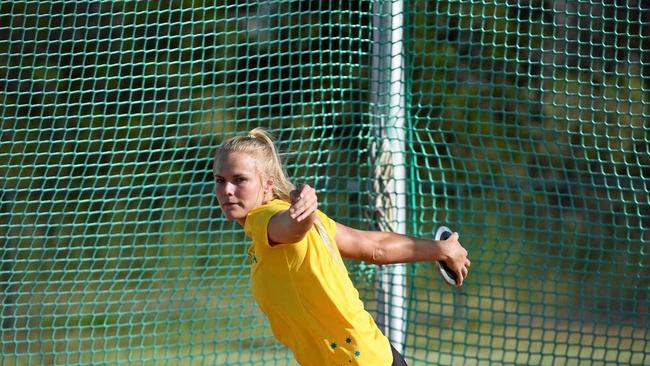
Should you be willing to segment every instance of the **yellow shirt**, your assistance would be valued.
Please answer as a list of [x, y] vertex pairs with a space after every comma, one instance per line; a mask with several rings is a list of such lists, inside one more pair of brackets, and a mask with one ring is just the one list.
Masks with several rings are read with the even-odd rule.
[[279, 200], [274, 200], [252, 210], [248, 215], [244, 227], [245, 232], [252, 242], [249, 252], [253, 259], [251, 274], [252, 294], [260, 308], [268, 317], [273, 333], [277, 339], [292, 350], [297, 361], [304, 366], [352, 365], [379, 366], [392, 364], [392, 354], [389, 342], [379, 329], [370, 314], [366, 311], [342, 261], [340, 254], [334, 242], [336, 223], [319, 210], [317, 214], [332, 244], [331, 251], [322, 239], [316, 227], [312, 227], [301, 242], [269, 246], [267, 229], [272, 216], [289, 208], [289, 203]]

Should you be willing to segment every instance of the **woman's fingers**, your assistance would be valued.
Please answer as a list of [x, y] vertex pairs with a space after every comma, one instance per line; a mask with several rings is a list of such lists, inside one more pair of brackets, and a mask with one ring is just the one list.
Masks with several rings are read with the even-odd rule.
[[308, 185], [304, 184], [296, 188], [291, 194], [291, 206], [289, 211], [291, 218], [297, 221], [302, 221], [311, 215], [317, 208], [318, 202], [315, 190]]
[[469, 260], [467, 251], [461, 244], [458, 240], [460, 235], [456, 232], [453, 232], [451, 236], [446, 240], [449, 243], [451, 252], [450, 254], [451, 260], [454, 264], [455, 268], [455, 272], [457, 276], [456, 286], [460, 287], [469, 274], [469, 266], [471, 265], [471, 261]]
[[463, 266], [460, 270], [457, 282], [457, 286], [460, 287], [461, 287], [466, 278], [468, 277], [469, 273], [469, 269], [465, 266]]
[[302, 215], [308, 210], [309, 205], [306, 198], [300, 197], [295, 200], [290, 209], [291, 217], [294, 219], [299, 220]]

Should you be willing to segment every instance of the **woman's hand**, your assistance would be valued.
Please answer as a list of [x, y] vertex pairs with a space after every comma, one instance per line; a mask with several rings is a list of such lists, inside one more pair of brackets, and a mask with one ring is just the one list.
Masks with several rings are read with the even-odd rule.
[[296, 221], [300, 222], [308, 218], [315, 213], [318, 207], [318, 200], [315, 189], [306, 184], [301, 184], [290, 193], [290, 204], [289, 213], [291, 218]]
[[455, 231], [448, 239], [439, 242], [441, 260], [456, 274], [456, 286], [460, 287], [468, 274], [471, 262], [468, 258], [468, 251], [459, 243], [459, 234]]

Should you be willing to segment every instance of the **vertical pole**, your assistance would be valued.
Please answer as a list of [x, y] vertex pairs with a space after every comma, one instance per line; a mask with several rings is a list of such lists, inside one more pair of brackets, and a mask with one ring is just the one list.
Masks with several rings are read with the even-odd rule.
[[[380, 229], [393, 231], [402, 234], [406, 233], [406, 184], [405, 149], [405, 89], [403, 51], [403, 1], [379, 0], [373, 3], [373, 40], [371, 84], [371, 109], [378, 143], [373, 144], [372, 155], [375, 171], [376, 212]], [[406, 266], [402, 264], [388, 266], [381, 272], [377, 282], [378, 323], [397, 350], [403, 352], [404, 347], [406, 324]]]

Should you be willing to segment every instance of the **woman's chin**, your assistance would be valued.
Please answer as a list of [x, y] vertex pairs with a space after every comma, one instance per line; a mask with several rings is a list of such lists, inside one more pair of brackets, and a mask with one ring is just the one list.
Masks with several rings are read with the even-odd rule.
[[234, 220], [240, 221], [245, 219], [248, 213], [247, 209], [241, 206], [237, 205], [226, 205], [225, 207], [221, 207], [223, 213], [227, 220], [233, 221]]
[[224, 212], [224, 215], [226, 219], [230, 221], [237, 220], [238, 218], [238, 216], [228, 212]]
[[227, 220], [232, 221], [243, 219], [241, 218], [246, 216], [237, 213], [230, 210], [223, 210], [224, 215]]

